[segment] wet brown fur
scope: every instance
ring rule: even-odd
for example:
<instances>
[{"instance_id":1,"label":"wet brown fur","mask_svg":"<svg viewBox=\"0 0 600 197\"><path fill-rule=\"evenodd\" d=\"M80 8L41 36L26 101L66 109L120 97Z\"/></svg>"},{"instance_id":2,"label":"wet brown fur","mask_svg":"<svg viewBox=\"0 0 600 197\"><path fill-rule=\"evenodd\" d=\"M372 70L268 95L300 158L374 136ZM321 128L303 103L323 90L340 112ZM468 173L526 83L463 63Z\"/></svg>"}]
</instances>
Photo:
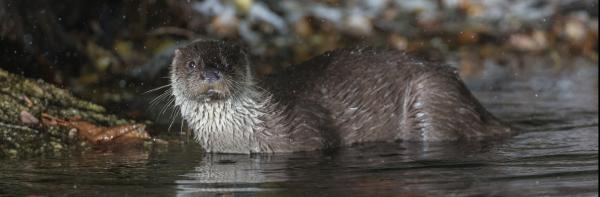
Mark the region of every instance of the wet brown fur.
<instances>
[{"instance_id":1,"label":"wet brown fur","mask_svg":"<svg viewBox=\"0 0 600 197\"><path fill-rule=\"evenodd\" d=\"M229 62L237 62L229 78L238 82L235 86L222 86L230 93L209 101L194 99L206 93L203 82L191 75L176 70L182 57L174 57L172 80L177 105L182 109L182 114L196 134L198 141L210 152L244 153L263 152L291 152L321 149L366 142L387 141L416 141L429 142L490 139L510 135L513 131L487 112L466 87L453 68L418 60L400 51L368 48L340 49L325 53L292 68L268 77L256 84L249 71L249 63L242 50L226 43L217 41L199 41L188 46L198 50L182 50L180 56L218 60L215 65L232 58ZM227 48L228 54L216 53L219 47Z\"/></svg>"}]
</instances>

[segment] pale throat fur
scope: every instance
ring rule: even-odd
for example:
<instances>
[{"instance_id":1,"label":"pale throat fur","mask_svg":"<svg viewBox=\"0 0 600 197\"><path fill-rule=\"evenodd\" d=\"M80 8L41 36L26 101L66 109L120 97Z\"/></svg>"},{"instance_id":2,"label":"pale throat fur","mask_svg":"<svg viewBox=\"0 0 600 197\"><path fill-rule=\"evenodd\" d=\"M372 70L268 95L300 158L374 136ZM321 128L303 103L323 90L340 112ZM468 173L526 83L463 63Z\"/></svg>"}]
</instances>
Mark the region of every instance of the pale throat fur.
<instances>
[{"instance_id":1,"label":"pale throat fur","mask_svg":"<svg viewBox=\"0 0 600 197\"><path fill-rule=\"evenodd\" d=\"M249 94L257 94L253 96L250 95L227 99L213 102L214 103L184 101L180 99L174 102L179 106L182 115L193 130L197 141L204 147L207 152L237 153L266 152L271 152L266 144L257 137L256 133L263 131L265 129L263 126L265 115L275 112L269 110L270 100L268 96L263 97L257 93L246 93ZM176 91L173 94L181 94Z\"/></svg>"}]
</instances>

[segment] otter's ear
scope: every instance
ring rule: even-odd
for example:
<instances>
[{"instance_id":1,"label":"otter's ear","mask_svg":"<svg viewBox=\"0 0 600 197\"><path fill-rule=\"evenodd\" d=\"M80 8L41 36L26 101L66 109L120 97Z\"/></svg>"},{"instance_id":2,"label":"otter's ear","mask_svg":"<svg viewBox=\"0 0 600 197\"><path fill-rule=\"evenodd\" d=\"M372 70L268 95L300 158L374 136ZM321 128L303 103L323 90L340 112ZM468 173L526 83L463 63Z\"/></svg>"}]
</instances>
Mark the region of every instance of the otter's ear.
<instances>
[{"instance_id":1,"label":"otter's ear","mask_svg":"<svg viewBox=\"0 0 600 197\"><path fill-rule=\"evenodd\" d=\"M177 48L179 49L175 49L174 53L175 57L181 56L182 52L181 49Z\"/></svg>"}]
</instances>

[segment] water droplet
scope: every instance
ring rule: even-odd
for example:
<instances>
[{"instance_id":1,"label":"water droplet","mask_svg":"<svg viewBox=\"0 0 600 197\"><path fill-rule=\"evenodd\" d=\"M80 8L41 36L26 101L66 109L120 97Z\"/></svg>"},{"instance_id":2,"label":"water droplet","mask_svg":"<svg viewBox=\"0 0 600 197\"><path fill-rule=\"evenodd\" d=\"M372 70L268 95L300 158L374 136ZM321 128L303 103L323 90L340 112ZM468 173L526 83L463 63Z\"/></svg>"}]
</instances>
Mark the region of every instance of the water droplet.
<instances>
[{"instance_id":1,"label":"water droplet","mask_svg":"<svg viewBox=\"0 0 600 197\"><path fill-rule=\"evenodd\" d=\"M120 80L119 82L119 86L122 88L124 88L127 84L125 80Z\"/></svg>"}]
</instances>

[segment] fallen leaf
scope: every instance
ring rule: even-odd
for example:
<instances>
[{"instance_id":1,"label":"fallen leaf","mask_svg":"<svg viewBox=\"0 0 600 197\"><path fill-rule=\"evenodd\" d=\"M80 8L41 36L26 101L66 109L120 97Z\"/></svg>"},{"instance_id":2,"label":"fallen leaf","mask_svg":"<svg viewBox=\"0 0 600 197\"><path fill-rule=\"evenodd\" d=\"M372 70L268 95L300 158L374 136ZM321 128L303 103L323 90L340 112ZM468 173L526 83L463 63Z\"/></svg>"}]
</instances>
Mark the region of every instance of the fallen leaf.
<instances>
[{"instance_id":1,"label":"fallen leaf","mask_svg":"<svg viewBox=\"0 0 600 197\"><path fill-rule=\"evenodd\" d=\"M135 143L152 139L151 138L145 129L145 124L125 124L108 127L98 126L86 121L77 119L65 120L53 117L47 114L42 114L42 121L44 125L58 125L72 128L77 130L79 137L95 144L116 143Z\"/></svg>"}]
</instances>

